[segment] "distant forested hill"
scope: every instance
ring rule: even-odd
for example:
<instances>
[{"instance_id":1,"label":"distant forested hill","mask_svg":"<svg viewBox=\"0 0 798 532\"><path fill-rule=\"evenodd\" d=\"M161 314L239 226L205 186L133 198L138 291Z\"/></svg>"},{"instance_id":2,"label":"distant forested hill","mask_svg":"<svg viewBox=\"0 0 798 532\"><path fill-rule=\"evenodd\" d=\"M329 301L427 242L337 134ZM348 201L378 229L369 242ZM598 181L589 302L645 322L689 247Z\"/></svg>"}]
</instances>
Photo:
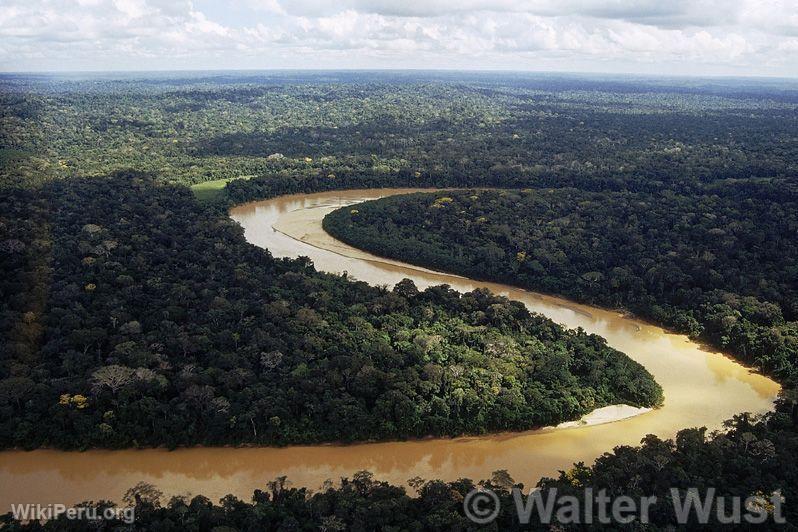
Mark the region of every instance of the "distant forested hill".
<instances>
[{"instance_id":1,"label":"distant forested hill","mask_svg":"<svg viewBox=\"0 0 798 532\"><path fill-rule=\"evenodd\" d=\"M418 292L409 280L391 291L317 272L307 260L277 260L244 240L241 228L227 217L202 209L184 187L158 186L145 176L124 175L111 179L80 179L54 182L37 191L13 190L0 198L0 334L0 447L113 447L167 445L260 443L264 444L396 438L524 429L574 419L600 406L619 403L653 407L661 401L661 390L647 371L596 336L564 329L543 316L529 314L523 305L480 291L460 295L444 286Z\"/></svg>"},{"instance_id":2,"label":"distant forested hill","mask_svg":"<svg viewBox=\"0 0 798 532\"><path fill-rule=\"evenodd\" d=\"M151 172L162 182L186 184L243 176L323 177L366 173L385 183L400 176L421 183L453 183L457 186L576 186L580 188L654 190L675 186L686 187L722 179L793 178L798 174L798 83L778 80L713 80L518 74L430 73L274 73L136 74L100 74L92 76L0 75L0 186L30 185L53 179L109 175L112 171L132 169Z\"/></svg>"},{"instance_id":3,"label":"distant forested hill","mask_svg":"<svg viewBox=\"0 0 798 532\"><path fill-rule=\"evenodd\" d=\"M709 342L783 380L794 381L798 374L798 188L729 184L701 194L610 192L595 193L566 188L516 191L481 190L395 196L338 210L325 217L324 228L341 240L381 255L478 278L499 281L613 307L624 308Z\"/></svg>"}]
</instances>

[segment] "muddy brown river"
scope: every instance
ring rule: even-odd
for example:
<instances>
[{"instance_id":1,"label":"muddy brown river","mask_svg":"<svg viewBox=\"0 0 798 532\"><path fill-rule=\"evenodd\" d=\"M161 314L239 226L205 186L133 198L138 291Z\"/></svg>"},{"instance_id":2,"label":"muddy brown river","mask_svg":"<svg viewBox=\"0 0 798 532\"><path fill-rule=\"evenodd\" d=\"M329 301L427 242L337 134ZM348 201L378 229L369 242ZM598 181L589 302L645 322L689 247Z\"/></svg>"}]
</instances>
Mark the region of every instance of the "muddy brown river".
<instances>
[{"instance_id":1,"label":"muddy brown river","mask_svg":"<svg viewBox=\"0 0 798 532\"><path fill-rule=\"evenodd\" d=\"M570 427L476 437L346 445L293 446L284 448L208 448L70 452L45 450L0 452L0 512L7 512L12 503L71 504L86 500L109 499L119 501L126 490L141 480L154 484L166 494L203 494L215 501L229 492L248 501L253 491L279 475L287 475L292 485L319 488L325 480L349 476L360 470L369 470L381 479L402 485L415 476L452 480L460 477L487 478L494 470L505 469L517 480L532 485L543 475L553 475L577 461L589 462L620 444L637 444L648 433L671 438L681 427L702 426L717 430L723 421L742 411L761 413L770 410L780 387L774 381L756 374L723 355L706 349L684 337L615 312L588 306L503 285L475 281L383 259L345 245L326 234L321 227L323 216L337 207L410 191L406 189L379 189L289 196L237 206L229 214L244 227L247 240L281 257L309 256L319 270L339 273L345 271L352 277L376 285L392 285L405 277L413 279L420 288L445 283L462 292L483 286L520 302L561 324L601 335L613 346L645 366L665 390L665 406L648 413L621 406L598 411L582 423L571 423Z\"/></svg>"}]
</instances>

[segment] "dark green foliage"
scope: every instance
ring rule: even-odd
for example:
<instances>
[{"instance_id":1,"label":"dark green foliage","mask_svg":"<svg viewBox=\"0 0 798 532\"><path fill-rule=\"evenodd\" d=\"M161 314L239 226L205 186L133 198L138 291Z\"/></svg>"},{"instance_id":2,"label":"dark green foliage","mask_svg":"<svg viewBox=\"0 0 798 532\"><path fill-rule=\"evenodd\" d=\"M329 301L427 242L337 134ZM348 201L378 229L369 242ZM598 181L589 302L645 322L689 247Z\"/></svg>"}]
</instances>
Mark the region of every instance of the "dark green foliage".
<instances>
[{"instance_id":1,"label":"dark green foliage","mask_svg":"<svg viewBox=\"0 0 798 532\"><path fill-rule=\"evenodd\" d=\"M247 244L225 215L229 203L290 193L381 186L577 188L548 194L557 201L531 203L542 212L508 212L500 197L485 210L477 247L457 245L462 222L442 255L434 223L417 234L426 238L405 251L401 239L389 250L419 256L444 269L515 282L522 277L535 288L632 310L717 344L785 380L795 375L796 328L795 177L798 173L798 93L794 83L764 80L611 79L509 74L285 73L238 75L101 75L88 79L17 75L0 75L0 439L2 445L79 447L242 442L276 443L477 431L532 423L587 407L585 390L609 401L612 394L656 400L658 391L647 375L592 336L566 333L500 299L479 293L459 297L442 288L419 294L407 283L392 293L316 273L305 261L278 261ZM784 493L791 522L796 522L797 406L787 401L761 423L738 416L725 435L707 437L698 429L683 430L673 443L648 437L640 449L620 448L589 469L581 466L543 484L565 490L598 485L614 493L661 494L670 486L714 486L723 494ZM361 475L341 487L314 494L287 488L278 480L250 504L227 498L218 506L202 497L157 508L144 499L138 509L140 530L434 530L467 529L461 502L472 481L428 483L417 498ZM451 410L453 390L434 386L439 371L417 355L430 337L443 336L448 363L464 352L486 353L479 326L501 342L541 335L549 362L560 361L564 346L587 362L610 356L624 382L588 380L578 371L554 372L544 400L527 402L536 415L523 420L511 417L504 395L483 394L476 403L488 410L478 419ZM214 206L195 207L186 191L123 179L52 185L36 192L9 189L61 179L104 175L127 168L151 171L158 183L192 183L239 177ZM84 530L86 523L58 521L46 525L49 530ZM503 218L540 220L538 228L498 222L493 207ZM516 521L503 512L494 529L513 530ZM105 385L92 390L92 374L103 365ZM667 515L654 514L653 531L673 523ZM361 230L362 246L382 246ZM514 389L526 390L540 382L536 376ZM375 409L381 391L391 408ZM489 366L501 360L483 356L476 360ZM523 236L523 248L506 242ZM510 495L499 489L506 509Z\"/></svg>"},{"instance_id":2,"label":"dark green foliage","mask_svg":"<svg viewBox=\"0 0 798 532\"><path fill-rule=\"evenodd\" d=\"M494 280L611 307L624 308L711 343L787 382L798 377L798 191L791 184L775 190L767 184L727 184L699 194L609 192L593 193L570 189L510 191L464 191L396 196L358 205L356 215L348 208L337 210L324 219L324 228L346 242L378 254L476 278Z\"/></svg>"},{"instance_id":3,"label":"dark green foliage","mask_svg":"<svg viewBox=\"0 0 798 532\"><path fill-rule=\"evenodd\" d=\"M307 259L277 260L244 240L241 228L224 215L216 215L197 205L186 188L154 185L148 177L123 175L112 179L73 180L52 183L35 194L23 191L4 194L0 207L2 255L2 310L3 352L0 361L0 442L3 447L55 446L64 448L246 443L277 444L341 440L348 441L524 429L574 419L600 406L621 403L650 407L661 402L661 391L646 370L595 336L561 328L543 316L529 314L523 305L480 291L462 295L443 286L415 294L406 286L397 293L315 271Z\"/></svg>"},{"instance_id":4,"label":"dark green foliage","mask_svg":"<svg viewBox=\"0 0 798 532\"><path fill-rule=\"evenodd\" d=\"M159 181L187 184L252 175L303 177L367 173L387 182L403 173L426 181L457 186L574 186L595 190L607 189L658 190L676 186L692 187L717 180L757 177L786 178L797 174L798 151L794 133L798 127L798 90L795 84L779 80L697 80L582 77L564 75L444 73L321 73L180 74L119 74L79 77L0 75L0 149L18 150L26 155L0 167L0 187L66 177L102 176L127 168L156 173Z\"/></svg>"},{"instance_id":5,"label":"dark green foliage","mask_svg":"<svg viewBox=\"0 0 798 532\"><path fill-rule=\"evenodd\" d=\"M798 498L798 470L794 458L798 452L798 418L793 411L795 402L786 402L778 405L776 411L757 420L746 414L741 414L726 422L724 432L709 434L702 427L681 430L674 440L664 440L651 435L643 439L640 447L621 446L599 458L591 468L577 463L572 470L562 473L558 479L546 479L540 483L545 488L557 487L560 493L582 496L584 487L589 486L597 490L604 489L610 495L626 494L636 499L641 496L656 496L659 501L669 501L671 487L683 492L694 487L704 494L708 488L715 488L717 496L736 496L744 498L755 495L767 499L777 492L783 499L782 511L788 522L787 526L775 526L771 518L761 529L794 530L798 517L798 507L790 502ZM677 525L674 513L669 504L660 504L651 520L661 527ZM736 529L747 530L759 528L744 523ZM694 519L687 528L702 529ZM713 520L715 529L727 529Z\"/></svg>"}]
</instances>

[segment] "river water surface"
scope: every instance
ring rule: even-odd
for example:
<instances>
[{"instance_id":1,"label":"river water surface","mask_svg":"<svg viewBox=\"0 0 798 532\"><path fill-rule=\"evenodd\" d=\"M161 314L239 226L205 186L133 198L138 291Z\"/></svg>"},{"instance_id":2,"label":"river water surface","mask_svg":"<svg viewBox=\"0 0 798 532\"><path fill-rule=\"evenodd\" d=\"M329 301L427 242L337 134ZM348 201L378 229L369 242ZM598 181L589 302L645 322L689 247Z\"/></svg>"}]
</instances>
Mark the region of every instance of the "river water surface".
<instances>
[{"instance_id":1,"label":"river water surface","mask_svg":"<svg viewBox=\"0 0 798 532\"><path fill-rule=\"evenodd\" d=\"M589 462L620 444L638 444L647 433L671 438L681 428L693 426L720 428L722 421L740 412L764 413L771 408L780 386L720 354L708 351L686 338L620 314L498 284L478 282L379 258L341 243L325 233L320 226L324 216L335 208L410 190L379 189L289 196L237 206L229 214L244 227L246 238L253 244L269 249L277 257L309 256L319 270L347 274L374 285L391 285L408 276L421 288L444 283L464 292L482 286L516 300L566 326L602 335L610 344L645 366L665 390L665 403L662 408L609 423L569 428L463 438L346 445L293 446L284 448L197 448L168 451L160 449L141 450L69 452L45 450L0 452L0 512L6 512L12 503L71 504L86 500L109 499L119 501L126 490L141 480L154 484L166 494L203 494L215 501L229 492L248 501L253 491L277 476L287 475L293 486L320 487L325 480L348 476L359 470L370 470L377 478L399 484L417 476L428 479L487 478L494 470L505 469L517 480L532 486L542 475L553 475L577 461ZM593 420L636 412L621 408L598 413Z\"/></svg>"}]
</instances>

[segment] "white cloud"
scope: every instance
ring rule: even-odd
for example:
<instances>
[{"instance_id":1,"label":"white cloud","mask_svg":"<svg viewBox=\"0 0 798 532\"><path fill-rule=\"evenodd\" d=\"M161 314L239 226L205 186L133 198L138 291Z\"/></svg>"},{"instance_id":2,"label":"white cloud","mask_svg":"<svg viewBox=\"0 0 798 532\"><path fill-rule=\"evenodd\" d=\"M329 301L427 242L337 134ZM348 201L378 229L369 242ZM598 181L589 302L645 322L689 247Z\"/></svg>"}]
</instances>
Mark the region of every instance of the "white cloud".
<instances>
[{"instance_id":1,"label":"white cloud","mask_svg":"<svg viewBox=\"0 0 798 532\"><path fill-rule=\"evenodd\" d=\"M361 68L365 67L432 68L495 68L580 70L603 69L671 73L768 74L798 76L795 48L798 34L798 0L687 1L634 0L407 0L401 3L385 0L341 0L335 3L312 0L234 0L224 3L213 0L5 0L0 13L0 68L7 70L58 69L237 68Z\"/></svg>"}]
</instances>

